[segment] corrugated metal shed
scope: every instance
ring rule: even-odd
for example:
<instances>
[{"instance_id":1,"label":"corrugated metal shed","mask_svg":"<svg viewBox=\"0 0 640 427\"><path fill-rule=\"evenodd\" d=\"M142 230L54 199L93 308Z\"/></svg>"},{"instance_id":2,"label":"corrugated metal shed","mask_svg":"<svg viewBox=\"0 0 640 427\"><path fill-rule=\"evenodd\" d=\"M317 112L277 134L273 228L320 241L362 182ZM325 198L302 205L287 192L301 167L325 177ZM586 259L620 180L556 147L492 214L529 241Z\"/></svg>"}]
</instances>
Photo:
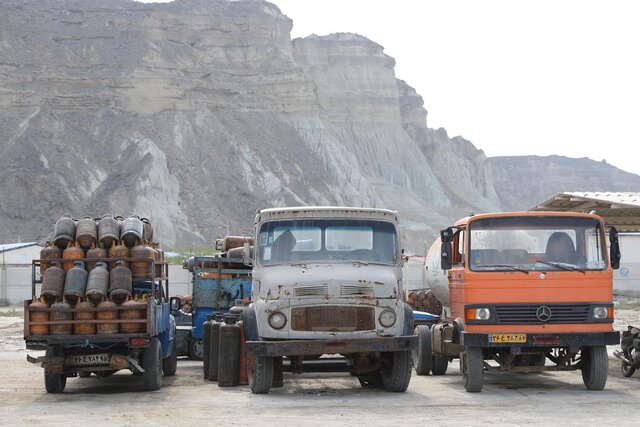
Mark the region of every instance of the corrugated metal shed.
<instances>
[{"instance_id":1,"label":"corrugated metal shed","mask_svg":"<svg viewBox=\"0 0 640 427\"><path fill-rule=\"evenodd\" d=\"M563 192L553 197L532 208L532 211L588 212L593 211L604 217L607 225L614 226L621 232L640 232L640 192Z\"/></svg>"}]
</instances>

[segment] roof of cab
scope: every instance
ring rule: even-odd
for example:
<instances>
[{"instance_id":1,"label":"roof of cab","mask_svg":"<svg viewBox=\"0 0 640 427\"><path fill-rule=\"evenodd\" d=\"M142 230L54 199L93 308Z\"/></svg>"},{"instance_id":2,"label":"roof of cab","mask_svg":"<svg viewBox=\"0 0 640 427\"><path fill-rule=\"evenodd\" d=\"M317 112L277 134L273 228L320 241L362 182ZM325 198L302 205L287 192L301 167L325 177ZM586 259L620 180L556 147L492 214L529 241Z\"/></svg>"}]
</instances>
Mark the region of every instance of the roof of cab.
<instances>
[{"instance_id":1,"label":"roof of cab","mask_svg":"<svg viewBox=\"0 0 640 427\"><path fill-rule=\"evenodd\" d=\"M454 226L459 227L467 225L469 222L484 218L511 217L521 216L538 217L546 216L569 217L588 217L603 220L599 215L594 214L570 212L544 211L526 211L522 212L509 212L487 213L470 216L465 217L455 222Z\"/></svg>"},{"instance_id":2,"label":"roof of cab","mask_svg":"<svg viewBox=\"0 0 640 427\"><path fill-rule=\"evenodd\" d=\"M398 222L397 211L375 208L348 207L336 206L304 206L302 207L294 207L272 208L259 210L256 215L256 224L260 221L279 219L312 218L357 218L380 219L389 221Z\"/></svg>"}]
</instances>

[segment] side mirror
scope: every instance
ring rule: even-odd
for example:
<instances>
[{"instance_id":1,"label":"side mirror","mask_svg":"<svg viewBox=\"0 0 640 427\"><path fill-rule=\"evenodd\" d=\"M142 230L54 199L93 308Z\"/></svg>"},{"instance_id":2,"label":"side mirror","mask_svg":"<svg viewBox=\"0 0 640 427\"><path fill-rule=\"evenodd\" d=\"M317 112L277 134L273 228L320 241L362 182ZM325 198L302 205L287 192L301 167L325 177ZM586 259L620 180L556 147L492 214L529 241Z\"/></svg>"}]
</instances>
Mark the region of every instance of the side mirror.
<instances>
[{"instance_id":1,"label":"side mirror","mask_svg":"<svg viewBox=\"0 0 640 427\"><path fill-rule=\"evenodd\" d=\"M441 236L441 242L445 243L454 241L453 240L454 232L452 228L450 226L449 228L441 230L440 234Z\"/></svg>"},{"instance_id":2,"label":"side mirror","mask_svg":"<svg viewBox=\"0 0 640 427\"><path fill-rule=\"evenodd\" d=\"M615 227L611 227L609 232L610 252L610 257L611 267L614 269L618 269L620 265L621 254L620 249L617 230Z\"/></svg>"},{"instance_id":3,"label":"side mirror","mask_svg":"<svg viewBox=\"0 0 640 427\"><path fill-rule=\"evenodd\" d=\"M173 314L174 313L180 310L181 306L180 298L178 297L171 297L170 300L170 310Z\"/></svg>"},{"instance_id":4,"label":"side mirror","mask_svg":"<svg viewBox=\"0 0 640 427\"><path fill-rule=\"evenodd\" d=\"M245 241L242 252L243 260L243 264L248 266L252 266L253 264L252 255L252 248L247 241L246 243Z\"/></svg>"},{"instance_id":5,"label":"side mirror","mask_svg":"<svg viewBox=\"0 0 640 427\"><path fill-rule=\"evenodd\" d=\"M452 244L449 242L443 242L441 245L441 269L446 271L451 269L452 263L451 265L452 251Z\"/></svg>"}]
</instances>

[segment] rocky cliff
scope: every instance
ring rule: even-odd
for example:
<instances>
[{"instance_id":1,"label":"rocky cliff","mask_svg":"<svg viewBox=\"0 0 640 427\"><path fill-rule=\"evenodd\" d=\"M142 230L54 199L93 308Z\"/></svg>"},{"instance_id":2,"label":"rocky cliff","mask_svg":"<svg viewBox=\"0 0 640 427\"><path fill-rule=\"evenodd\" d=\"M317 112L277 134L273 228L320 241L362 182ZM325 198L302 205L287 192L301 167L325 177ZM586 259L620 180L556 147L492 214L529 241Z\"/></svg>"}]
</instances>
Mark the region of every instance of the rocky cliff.
<instances>
[{"instance_id":1,"label":"rocky cliff","mask_svg":"<svg viewBox=\"0 0 640 427\"><path fill-rule=\"evenodd\" d=\"M281 205L331 204L385 207L400 210L407 248L422 252L440 227L470 210L487 211L521 203L509 186L512 163L490 160L468 141L428 127L422 98L406 83L395 78L393 58L385 55L381 46L359 35L343 34L290 40L291 21L275 6L264 1L180 0L164 4L144 4L123 0L12 0L3 2L0 32L0 180L0 240L45 239L56 217L67 212L76 216L134 212L151 217L159 239L166 247L195 242L207 243L227 232L249 233L256 209Z\"/></svg>"}]
</instances>

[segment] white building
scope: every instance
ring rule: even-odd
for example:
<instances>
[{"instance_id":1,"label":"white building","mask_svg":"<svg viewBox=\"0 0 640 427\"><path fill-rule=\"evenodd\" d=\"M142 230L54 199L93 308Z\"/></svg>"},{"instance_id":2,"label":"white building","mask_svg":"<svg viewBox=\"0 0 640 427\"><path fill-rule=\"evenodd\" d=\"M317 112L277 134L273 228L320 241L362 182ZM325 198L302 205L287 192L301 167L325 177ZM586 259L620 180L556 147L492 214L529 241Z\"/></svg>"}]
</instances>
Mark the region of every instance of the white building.
<instances>
[{"instance_id":1,"label":"white building","mask_svg":"<svg viewBox=\"0 0 640 427\"><path fill-rule=\"evenodd\" d=\"M0 304L14 304L18 303L22 300L30 297L31 291L31 266L32 260L39 258L42 247L35 242L24 243L0 244Z\"/></svg>"},{"instance_id":2,"label":"white building","mask_svg":"<svg viewBox=\"0 0 640 427\"><path fill-rule=\"evenodd\" d=\"M618 294L640 296L640 192L620 193L596 192L567 192L556 195L530 210L541 211L586 212L593 211L604 218L607 226L617 227L622 256L619 270L614 271L614 292Z\"/></svg>"}]
</instances>

